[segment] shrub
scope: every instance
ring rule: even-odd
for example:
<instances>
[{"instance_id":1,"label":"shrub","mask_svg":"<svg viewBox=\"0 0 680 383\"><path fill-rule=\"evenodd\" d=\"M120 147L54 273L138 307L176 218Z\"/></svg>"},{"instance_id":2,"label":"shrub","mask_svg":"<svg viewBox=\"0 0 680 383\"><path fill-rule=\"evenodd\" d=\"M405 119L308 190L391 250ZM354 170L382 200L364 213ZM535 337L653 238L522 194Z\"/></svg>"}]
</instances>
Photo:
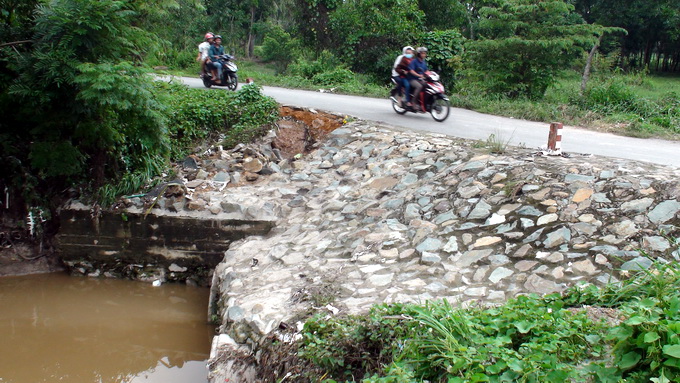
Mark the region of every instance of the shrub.
<instances>
[{"instance_id":1,"label":"shrub","mask_svg":"<svg viewBox=\"0 0 680 383\"><path fill-rule=\"evenodd\" d=\"M264 38L262 46L259 47L258 52L264 62L274 62L278 71L282 73L299 53L300 49L300 43L298 39L294 38L279 25L269 25L269 29Z\"/></svg>"},{"instance_id":2,"label":"shrub","mask_svg":"<svg viewBox=\"0 0 680 383\"><path fill-rule=\"evenodd\" d=\"M278 116L278 106L272 98L262 95L260 88L255 85L245 85L236 93L217 91L207 91L200 89L190 89L183 85L171 85L159 83L157 86L165 90L166 96L169 132L171 143L171 157L177 159L186 155L194 145L209 137L216 138L219 134L225 137L223 144L227 147L232 147L239 143L249 142L267 130L269 124L273 123Z\"/></svg>"}]
</instances>

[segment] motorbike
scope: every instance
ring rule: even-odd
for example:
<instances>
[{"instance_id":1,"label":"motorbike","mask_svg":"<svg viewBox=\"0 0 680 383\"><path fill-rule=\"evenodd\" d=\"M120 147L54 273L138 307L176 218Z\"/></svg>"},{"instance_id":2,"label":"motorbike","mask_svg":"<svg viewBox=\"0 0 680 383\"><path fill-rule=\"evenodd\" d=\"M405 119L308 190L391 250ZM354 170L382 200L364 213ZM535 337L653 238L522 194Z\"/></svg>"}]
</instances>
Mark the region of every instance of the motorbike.
<instances>
[{"instance_id":1,"label":"motorbike","mask_svg":"<svg viewBox=\"0 0 680 383\"><path fill-rule=\"evenodd\" d=\"M419 100L412 99L412 103L419 103L420 111L402 104L404 87L398 86L400 92L390 97L394 111L399 114L402 115L408 112L416 113L420 112L424 113L429 112L435 121L442 122L448 118L450 111L450 102L448 97L446 96L443 84L441 84L439 75L436 72L430 71L425 72L423 88L419 96ZM393 78L392 82L398 85Z\"/></svg>"},{"instance_id":2,"label":"motorbike","mask_svg":"<svg viewBox=\"0 0 680 383\"><path fill-rule=\"evenodd\" d=\"M222 65L222 78L218 80L214 79L210 69L211 65L206 65L204 70L200 77L201 77L205 87L209 88L212 86L225 86L229 89L234 91L237 89L238 81L238 77L236 73L238 70L237 66L232 55L225 54L219 56L218 60Z\"/></svg>"}]
</instances>

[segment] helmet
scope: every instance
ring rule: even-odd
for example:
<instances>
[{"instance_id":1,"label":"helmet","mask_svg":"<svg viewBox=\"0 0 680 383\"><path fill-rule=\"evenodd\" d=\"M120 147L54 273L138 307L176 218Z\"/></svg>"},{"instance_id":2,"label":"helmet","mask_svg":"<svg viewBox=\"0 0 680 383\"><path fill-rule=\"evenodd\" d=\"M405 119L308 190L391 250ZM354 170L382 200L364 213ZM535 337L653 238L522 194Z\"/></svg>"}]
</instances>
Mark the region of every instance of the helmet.
<instances>
[{"instance_id":1,"label":"helmet","mask_svg":"<svg viewBox=\"0 0 680 383\"><path fill-rule=\"evenodd\" d=\"M406 54L406 51L409 50L413 50L413 47L409 46L405 46L404 48L403 46L402 53L405 54Z\"/></svg>"},{"instance_id":2,"label":"helmet","mask_svg":"<svg viewBox=\"0 0 680 383\"><path fill-rule=\"evenodd\" d=\"M214 39L216 40L217 39L222 39L222 36L220 35L214 35Z\"/></svg>"},{"instance_id":3,"label":"helmet","mask_svg":"<svg viewBox=\"0 0 680 383\"><path fill-rule=\"evenodd\" d=\"M204 39L207 40L211 38L215 38L214 37L213 33L209 32L205 34Z\"/></svg>"},{"instance_id":4,"label":"helmet","mask_svg":"<svg viewBox=\"0 0 680 383\"><path fill-rule=\"evenodd\" d=\"M425 47L418 47L416 50L416 51L418 54L423 53L427 53L428 51L429 50Z\"/></svg>"}]
</instances>

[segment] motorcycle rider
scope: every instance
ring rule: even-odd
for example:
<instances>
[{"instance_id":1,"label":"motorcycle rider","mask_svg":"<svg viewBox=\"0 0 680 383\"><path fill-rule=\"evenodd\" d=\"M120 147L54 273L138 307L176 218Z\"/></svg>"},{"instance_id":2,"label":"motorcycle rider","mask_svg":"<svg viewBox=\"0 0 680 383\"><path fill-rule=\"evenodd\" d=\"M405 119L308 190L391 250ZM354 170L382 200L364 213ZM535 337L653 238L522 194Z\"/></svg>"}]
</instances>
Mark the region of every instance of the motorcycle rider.
<instances>
[{"instance_id":1,"label":"motorcycle rider","mask_svg":"<svg viewBox=\"0 0 680 383\"><path fill-rule=\"evenodd\" d=\"M410 46L405 46L402 50L402 54L397 57L394 63L392 70L392 78L396 85L390 92L390 96L394 97L399 94L401 87L407 85L405 80L407 72L399 70L399 66L405 62L406 70L408 66L408 63L413 56L413 48ZM404 58L408 58L408 61L404 62Z\"/></svg>"},{"instance_id":2,"label":"motorcycle rider","mask_svg":"<svg viewBox=\"0 0 680 383\"><path fill-rule=\"evenodd\" d=\"M419 101L419 95L423 88L423 81L425 77L425 73L428 69L426 59L428 51L426 47L418 47L416 50L416 58L412 60L409 66L408 79L411 86L414 90L413 93L413 97L415 101L414 106L415 111L420 109ZM407 105L410 100L407 98Z\"/></svg>"},{"instance_id":3,"label":"motorcycle rider","mask_svg":"<svg viewBox=\"0 0 680 383\"><path fill-rule=\"evenodd\" d=\"M214 35L214 44L210 46L209 52L209 56L212 66L217 70L216 77L214 80L216 84L222 84L222 72L223 70L222 65L219 61L219 57L224 54L224 47L221 45L222 41L222 37L219 35Z\"/></svg>"},{"instance_id":4,"label":"motorcycle rider","mask_svg":"<svg viewBox=\"0 0 680 383\"><path fill-rule=\"evenodd\" d=\"M209 61L209 49L213 42L214 38L214 34L211 32L207 32L204 37L204 41L198 45L199 52L196 61L199 61L201 64L201 73L205 72L206 63Z\"/></svg>"}]
</instances>

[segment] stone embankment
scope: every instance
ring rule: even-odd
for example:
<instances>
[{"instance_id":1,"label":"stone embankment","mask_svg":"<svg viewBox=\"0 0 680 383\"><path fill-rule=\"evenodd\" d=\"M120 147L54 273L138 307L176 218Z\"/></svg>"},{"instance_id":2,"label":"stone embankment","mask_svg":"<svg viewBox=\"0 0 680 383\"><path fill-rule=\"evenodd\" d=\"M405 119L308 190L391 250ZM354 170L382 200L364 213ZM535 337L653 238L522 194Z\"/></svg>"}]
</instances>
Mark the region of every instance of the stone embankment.
<instances>
[{"instance_id":1,"label":"stone embankment","mask_svg":"<svg viewBox=\"0 0 680 383\"><path fill-rule=\"evenodd\" d=\"M293 324L312 309L335 315L366 312L372 304L396 302L421 302L437 298L465 304L472 302L501 302L518 294L559 292L576 283L587 282L601 285L627 277L631 270L649 267L653 259L680 259L677 239L680 235L680 186L678 169L596 156L542 157L527 149L509 148L505 154L492 154L475 142L395 130L362 121L353 121L336 130L304 157L280 160L264 159L267 176L250 176L253 182L226 189L220 196L208 195L206 201L219 200L222 207L240 210L261 206L279 218L275 228L266 236L248 237L233 243L213 277L214 309L221 318L220 336L214 343L210 378L215 382L240 375L231 353L236 348L246 353L257 350L259 340L283 323ZM256 371L251 367L239 380L255 380ZM245 155L242 163L254 161Z\"/></svg>"}]
</instances>

